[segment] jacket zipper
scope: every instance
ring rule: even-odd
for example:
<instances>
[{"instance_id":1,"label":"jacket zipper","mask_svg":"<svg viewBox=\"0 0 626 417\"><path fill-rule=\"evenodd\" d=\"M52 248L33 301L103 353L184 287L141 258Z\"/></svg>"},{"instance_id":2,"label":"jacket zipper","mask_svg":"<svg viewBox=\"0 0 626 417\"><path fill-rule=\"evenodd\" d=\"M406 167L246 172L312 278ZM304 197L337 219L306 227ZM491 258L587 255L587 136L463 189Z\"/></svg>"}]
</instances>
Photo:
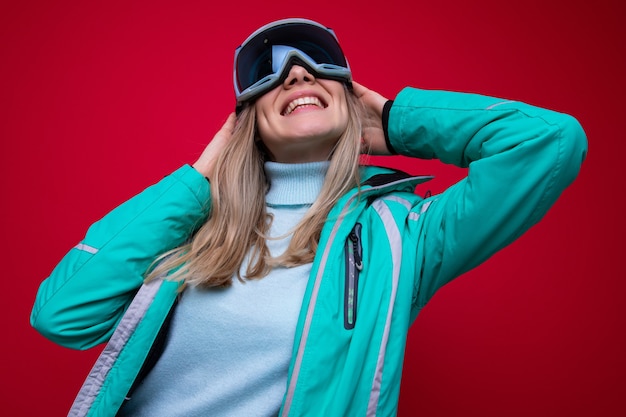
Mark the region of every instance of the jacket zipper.
<instances>
[{"instance_id":1,"label":"jacket zipper","mask_svg":"<svg viewBox=\"0 0 626 417\"><path fill-rule=\"evenodd\" d=\"M356 323L358 287L358 281L360 273L363 267L362 258L361 230L362 225L357 222L346 240L345 247L345 258L346 262L345 275L344 310L344 328L348 330L353 329Z\"/></svg>"}]
</instances>

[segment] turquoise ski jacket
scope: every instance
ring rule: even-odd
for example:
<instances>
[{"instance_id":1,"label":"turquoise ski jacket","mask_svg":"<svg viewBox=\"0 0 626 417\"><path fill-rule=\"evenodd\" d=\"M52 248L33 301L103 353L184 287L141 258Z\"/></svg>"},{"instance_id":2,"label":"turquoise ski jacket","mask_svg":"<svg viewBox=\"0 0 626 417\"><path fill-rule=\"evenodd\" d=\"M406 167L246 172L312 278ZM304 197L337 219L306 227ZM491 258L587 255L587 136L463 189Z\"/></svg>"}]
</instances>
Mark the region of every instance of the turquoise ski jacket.
<instances>
[{"instance_id":1,"label":"turquoise ski jacket","mask_svg":"<svg viewBox=\"0 0 626 417\"><path fill-rule=\"evenodd\" d=\"M422 308L441 286L486 260L537 223L576 176L586 155L587 139L578 122L570 116L517 102L471 94L405 88L396 98L388 113L388 143L398 154L468 167L468 176L440 194L422 198L414 192L416 185L429 179L374 167L363 167L363 184L341 197L324 226L299 316L286 390L281 411L281 416L392 416L396 414L407 331ZM153 360L155 341L159 340L176 300L180 283L160 279L143 286L145 272L158 255L183 243L207 219L210 201L210 183L190 166L184 166L92 224L83 240L71 249L41 285L31 314L31 323L44 337L69 348L87 349L109 341L72 408L70 415L115 416L144 366Z\"/></svg>"}]
</instances>

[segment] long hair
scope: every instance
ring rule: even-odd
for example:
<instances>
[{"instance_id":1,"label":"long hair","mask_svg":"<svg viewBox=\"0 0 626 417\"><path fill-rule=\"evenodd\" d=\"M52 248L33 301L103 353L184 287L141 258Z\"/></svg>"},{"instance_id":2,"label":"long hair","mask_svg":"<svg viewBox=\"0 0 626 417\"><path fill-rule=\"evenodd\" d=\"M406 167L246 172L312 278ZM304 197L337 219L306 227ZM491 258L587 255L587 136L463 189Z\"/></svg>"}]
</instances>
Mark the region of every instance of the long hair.
<instances>
[{"instance_id":1,"label":"long hair","mask_svg":"<svg viewBox=\"0 0 626 417\"><path fill-rule=\"evenodd\" d=\"M266 276L272 268L278 266L291 267L312 262L317 249L322 228L329 212L339 198L359 183L359 163L361 144L362 105L354 95L346 89L349 120L346 129L338 140L329 158L330 164L319 196L295 228L287 250L281 256L271 257L265 242L271 221L265 209L265 196L269 185L264 172L265 153L256 138L256 122L254 105L246 105L239 115L237 124L230 140L217 160L211 180L211 203L209 217L204 224L187 243L160 256L155 263L156 267L150 272L147 279L169 273L168 280L184 280L186 284L207 288L231 285L233 275L241 279L257 279ZM247 268L242 278L241 265L248 256Z\"/></svg>"}]
</instances>

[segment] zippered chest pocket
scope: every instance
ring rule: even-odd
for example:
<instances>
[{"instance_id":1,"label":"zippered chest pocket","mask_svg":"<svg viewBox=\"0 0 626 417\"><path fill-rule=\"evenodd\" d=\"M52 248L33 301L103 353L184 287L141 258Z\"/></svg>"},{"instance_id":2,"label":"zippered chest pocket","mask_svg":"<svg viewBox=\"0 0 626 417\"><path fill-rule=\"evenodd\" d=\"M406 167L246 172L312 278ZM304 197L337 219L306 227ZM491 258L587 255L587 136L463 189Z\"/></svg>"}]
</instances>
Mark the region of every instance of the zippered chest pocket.
<instances>
[{"instance_id":1,"label":"zippered chest pocket","mask_svg":"<svg viewBox=\"0 0 626 417\"><path fill-rule=\"evenodd\" d=\"M362 225L357 222L345 241L345 268L344 301L344 328L349 330L354 328L357 317L358 284L360 273L363 267L362 250L361 233Z\"/></svg>"}]
</instances>

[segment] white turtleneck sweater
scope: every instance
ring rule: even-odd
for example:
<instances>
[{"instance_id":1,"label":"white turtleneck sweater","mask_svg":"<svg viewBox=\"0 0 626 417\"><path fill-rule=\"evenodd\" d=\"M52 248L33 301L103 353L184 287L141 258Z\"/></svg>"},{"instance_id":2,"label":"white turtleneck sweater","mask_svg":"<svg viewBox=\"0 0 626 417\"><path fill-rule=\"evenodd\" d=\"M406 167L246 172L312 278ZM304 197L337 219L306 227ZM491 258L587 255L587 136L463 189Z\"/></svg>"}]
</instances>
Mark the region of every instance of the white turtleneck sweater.
<instances>
[{"instance_id":1,"label":"white turtleneck sweater","mask_svg":"<svg viewBox=\"0 0 626 417\"><path fill-rule=\"evenodd\" d=\"M277 416L284 395L296 324L312 264L308 264L293 268L276 268L267 276L259 280L247 280L243 283L234 277L232 286L224 289L204 290L192 287L184 292L175 311L164 351L158 362L121 411L121 416L186 416L230 416ZM283 237L302 219L304 214L319 195L329 163L284 164L269 162L264 167L271 185L266 198L267 211L274 216L269 233L271 237ZM291 234L280 239L267 241L268 248L274 257L286 251ZM242 266L242 277L246 268L245 262Z\"/></svg>"}]
</instances>

